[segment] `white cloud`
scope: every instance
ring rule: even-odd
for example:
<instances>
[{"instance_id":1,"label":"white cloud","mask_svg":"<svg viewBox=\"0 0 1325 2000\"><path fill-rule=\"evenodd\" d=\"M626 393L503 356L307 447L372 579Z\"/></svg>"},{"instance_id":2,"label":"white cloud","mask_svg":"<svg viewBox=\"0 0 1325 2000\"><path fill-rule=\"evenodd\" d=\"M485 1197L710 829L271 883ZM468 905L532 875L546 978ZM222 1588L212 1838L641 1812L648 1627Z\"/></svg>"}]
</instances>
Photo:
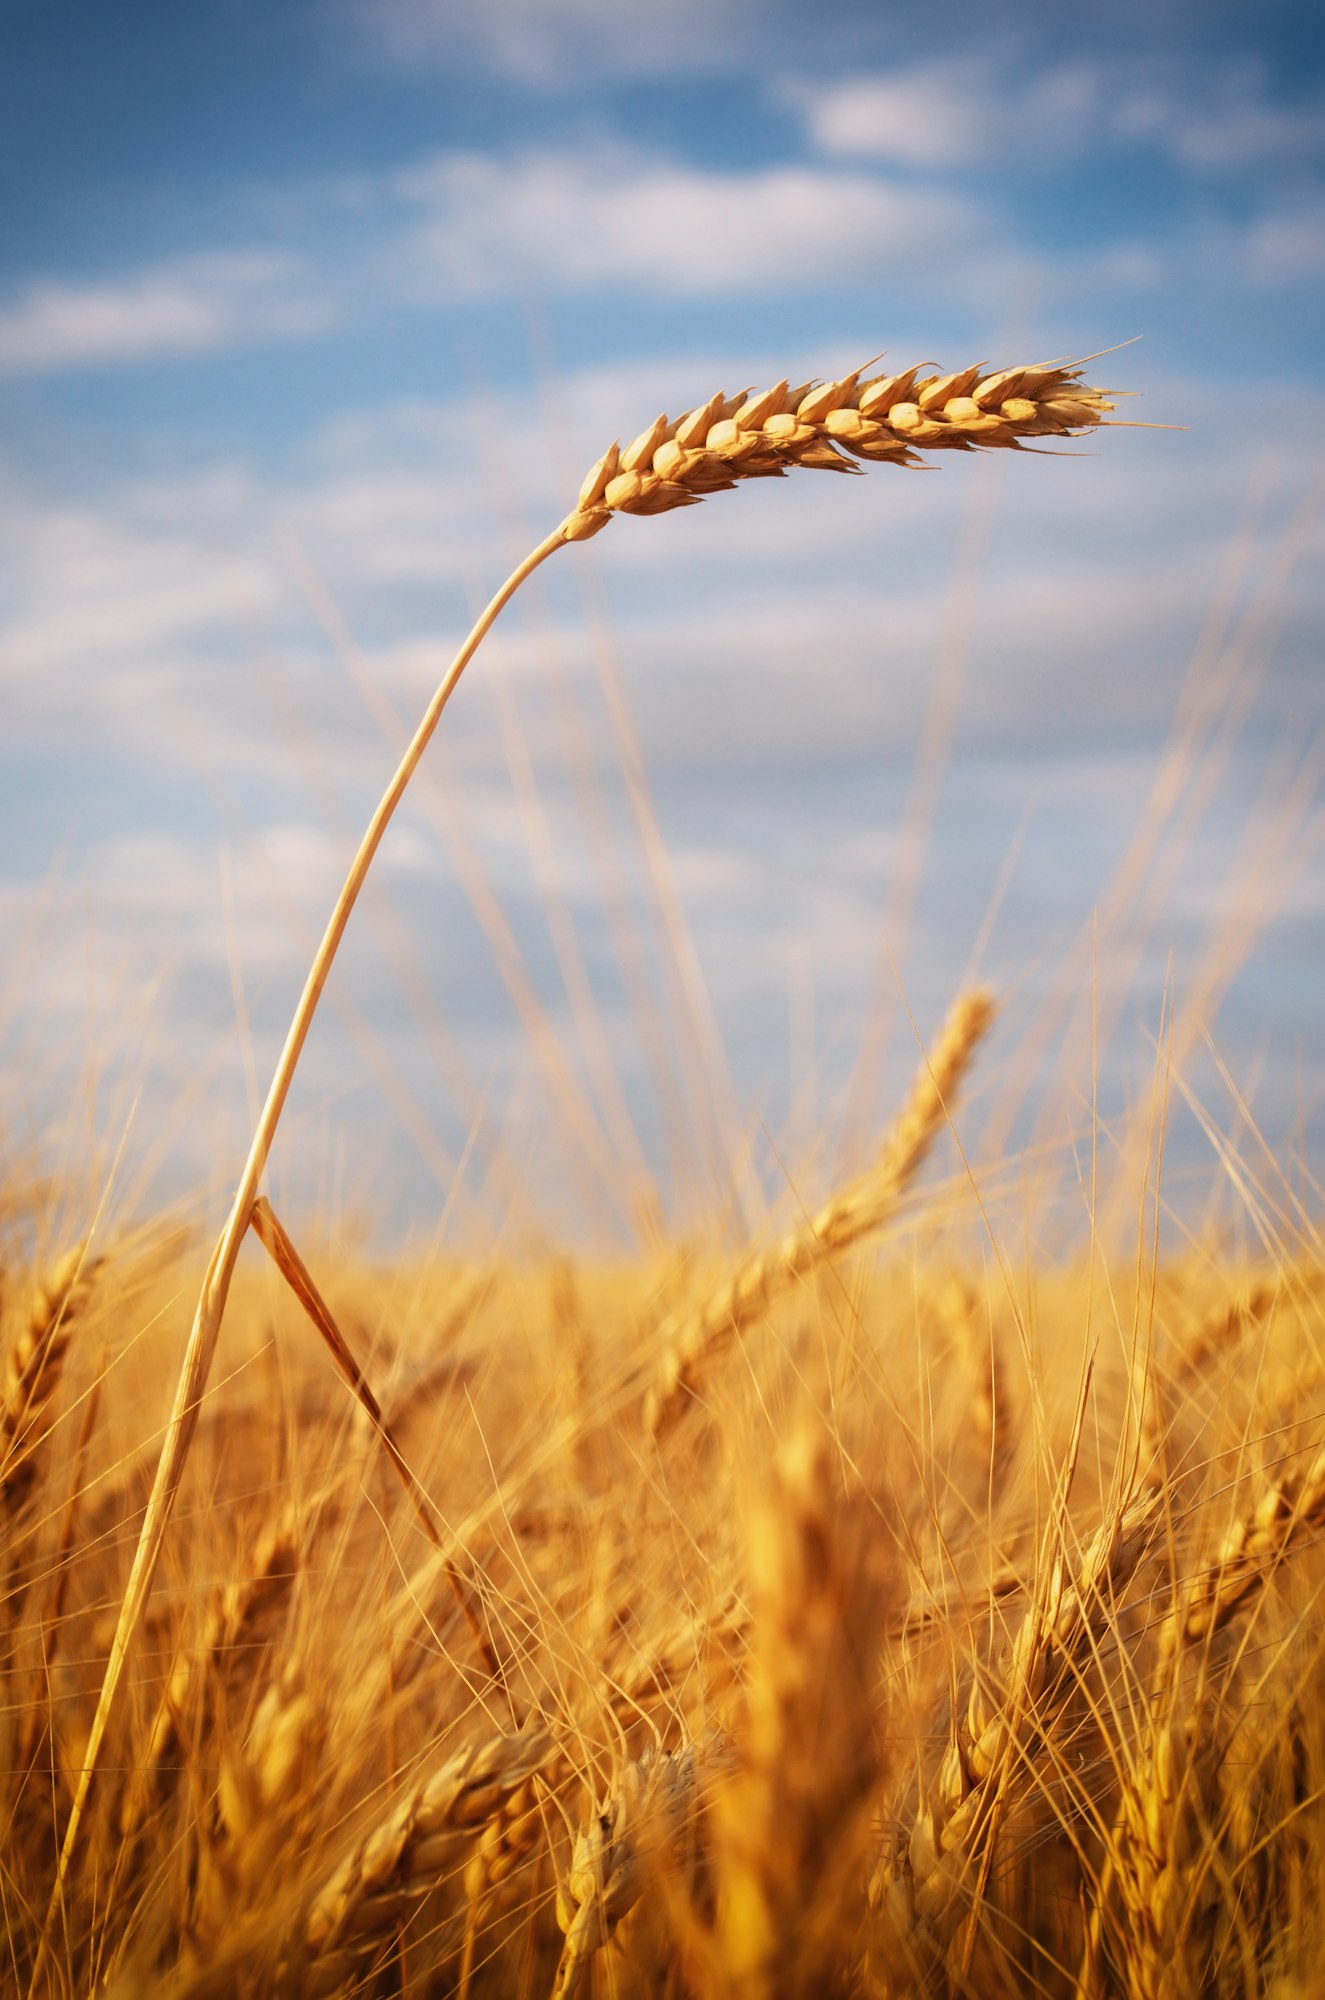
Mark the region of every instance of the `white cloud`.
<instances>
[{"instance_id":1,"label":"white cloud","mask_svg":"<svg viewBox=\"0 0 1325 2000\"><path fill-rule=\"evenodd\" d=\"M890 258L923 258L936 268L975 238L980 216L972 201L894 186L876 173L791 164L738 173L711 171L624 147L536 153L509 159L490 154L443 154L397 178L396 189L421 215L417 228L390 252L393 269L415 271L420 287L449 295L516 290L534 278L559 291L619 285L670 296L809 288Z\"/></svg>"},{"instance_id":2,"label":"white cloud","mask_svg":"<svg viewBox=\"0 0 1325 2000\"><path fill-rule=\"evenodd\" d=\"M872 159L916 169L948 169L988 163L1049 149L1057 155L1083 148L1098 120L1105 79L1089 65L1071 65L1012 81L990 60L969 57L936 62L788 93L802 105L811 142L828 153Z\"/></svg>"},{"instance_id":3,"label":"white cloud","mask_svg":"<svg viewBox=\"0 0 1325 2000\"><path fill-rule=\"evenodd\" d=\"M873 160L921 171L1064 161L1101 146L1151 147L1199 175L1243 174L1258 169L1320 163L1325 154L1325 99L1293 103L1273 97L1267 75L1258 64L1139 65L1112 58L1069 62L1036 70L1023 61L983 52L818 84L790 83L783 94L801 109L810 141L828 155Z\"/></svg>"},{"instance_id":4,"label":"white cloud","mask_svg":"<svg viewBox=\"0 0 1325 2000\"><path fill-rule=\"evenodd\" d=\"M1142 140L1160 147L1192 171L1214 175L1243 174L1251 170L1325 164L1325 97L1318 91L1304 101L1275 100L1263 67L1255 62L1239 62L1221 70L1185 78L1171 75L1151 86L1142 79L1117 96L1110 122L1118 138Z\"/></svg>"},{"instance_id":5,"label":"white cloud","mask_svg":"<svg viewBox=\"0 0 1325 2000\"><path fill-rule=\"evenodd\" d=\"M207 1061L233 1041L217 847L223 828L234 855L240 959L259 1025L259 1069L271 1059L316 926L391 759L283 575L276 530L286 523L308 547L366 647L372 677L411 718L448 647L444 614L416 588L442 576L461 616L448 522L472 515L463 557L490 578L500 565L498 510L448 458L463 410L411 407L415 459L393 486L389 467L403 412L333 426L281 484L235 469L172 485L132 483L76 506L51 504L11 479L0 510L0 541L23 532L0 602L0 647L13 669L19 756L39 744L56 819L62 755L74 774L94 762L131 834L88 834L48 915L23 1033L81 1051L89 1033L89 983L112 1057L153 1070L145 1130L168 1129L187 1084L242 1117L243 1091L207 1087ZM959 525L980 469L960 461L932 479L888 475L752 489L662 522L623 521L557 569L558 640L578 704L591 699L590 644L573 617L572 567L600 566L668 846L736 1054L744 1102L763 1097L777 1054L789 945L808 947L825 1027L858 1019L939 640ZM1225 434L1160 440L1104 438L1092 463L1008 461L998 496L996 536L982 580L954 771L941 801L906 972L920 1013L938 1016L1028 804L1038 807L990 955L1009 987L1077 932L1129 831L1209 596L1255 441ZM333 1012L338 993L353 995L425 1116L449 1119L426 1045L402 1015L400 964L382 949L373 914L391 899L448 1023L484 1080L515 1075L525 1057L483 938L466 910L442 830L415 793L385 848L300 1088L338 1131L377 1134L401 1108ZM463 825L556 1020L564 1014L528 839L487 694L496 660L481 657L421 774ZM557 866L596 969L611 962L581 778L563 767L536 618L530 601L493 635L540 768ZM575 424L654 404L669 363L566 384ZM1216 886L1260 775L1234 764L1215 802L1223 846L1199 860ZM16 935L31 888L15 864L0 885L0 930ZM150 994L165 967L151 1043L131 1031L123 994ZM1190 937L1198 900L1186 875L1164 920L1165 937ZM636 1031L621 1029L628 1088L642 1090ZM190 1122L199 1172L227 1151ZM616 778L600 717L590 736L609 791ZM511 459L525 411L497 408ZM697 362L706 380L735 380L729 355ZM619 798L611 826L627 864L634 851ZM1287 396L1261 408L1267 427L1286 428ZM144 773L172 759L165 797ZM192 723L183 751L170 728L178 715ZM1320 902L1316 860L1303 918ZM1319 629L1318 584L1304 610Z\"/></svg>"},{"instance_id":6,"label":"white cloud","mask_svg":"<svg viewBox=\"0 0 1325 2000\"><path fill-rule=\"evenodd\" d=\"M32 280L13 302L0 307L0 374L33 373L200 353L261 339L304 337L325 324L327 309L292 256L270 250L192 255L102 281L53 279Z\"/></svg>"}]
</instances>

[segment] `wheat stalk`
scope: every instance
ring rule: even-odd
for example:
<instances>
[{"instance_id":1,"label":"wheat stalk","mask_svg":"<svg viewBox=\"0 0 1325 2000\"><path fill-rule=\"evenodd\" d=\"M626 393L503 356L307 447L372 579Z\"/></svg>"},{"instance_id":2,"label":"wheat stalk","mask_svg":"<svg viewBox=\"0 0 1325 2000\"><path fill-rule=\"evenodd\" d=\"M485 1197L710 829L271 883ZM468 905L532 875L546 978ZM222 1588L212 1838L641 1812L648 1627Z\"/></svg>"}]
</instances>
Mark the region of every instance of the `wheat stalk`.
<instances>
[{"instance_id":1,"label":"wheat stalk","mask_svg":"<svg viewBox=\"0 0 1325 2000\"><path fill-rule=\"evenodd\" d=\"M1085 384L1076 366L1053 364L984 374L977 366L954 375L921 377L918 370L862 381L862 371L793 394L785 383L756 397L717 397L672 425L661 417L622 453L614 445L587 476L572 512L516 567L482 612L438 686L360 842L305 981L224 1227L204 1276L165 1437L91 1726L86 1760L71 1809L33 1976L34 1991L45 1959L108 1722L153 1579L195 1429L235 1267L280 1118L327 978L372 861L459 679L494 621L530 575L560 549L598 533L616 512L654 513L692 502L747 478L777 475L794 466L854 469L855 459L911 463L913 451L1017 445L1030 438L1071 436L1098 426L1112 407L1107 396Z\"/></svg>"},{"instance_id":2,"label":"wheat stalk","mask_svg":"<svg viewBox=\"0 0 1325 2000\"><path fill-rule=\"evenodd\" d=\"M752 1511L749 1524L750 1589L755 1625L735 1771L715 1791L712 1810L717 1916L711 1948L713 1989L754 2000L802 2000L834 1988L831 1974L848 1960L861 1884L854 1875L861 1842L885 1770L884 1723L877 1696L880 1654L893 1601L885 1526L865 1493L838 1494L836 1463L819 1431L801 1428L778 1452L768 1493Z\"/></svg>"},{"instance_id":3,"label":"wheat stalk","mask_svg":"<svg viewBox=\"0 0 1325 2000\"><path fill-rule=\"evenodd\" d=\"M879 1229L894 1211L942 1129L976 1049L994 1019L994 1006L989 994L978 991L962 998L954 1007L871 1171L835 1193L813 1216L771 1248L751 1258L697 1309L679 1312L663 1323L658 1340L665 1353L645 1402L646 1427L656 1438L674 1423L698 1390L706 1365L776 1300L801 1284L814 1268Z\"/></svg>"}]
</instances>

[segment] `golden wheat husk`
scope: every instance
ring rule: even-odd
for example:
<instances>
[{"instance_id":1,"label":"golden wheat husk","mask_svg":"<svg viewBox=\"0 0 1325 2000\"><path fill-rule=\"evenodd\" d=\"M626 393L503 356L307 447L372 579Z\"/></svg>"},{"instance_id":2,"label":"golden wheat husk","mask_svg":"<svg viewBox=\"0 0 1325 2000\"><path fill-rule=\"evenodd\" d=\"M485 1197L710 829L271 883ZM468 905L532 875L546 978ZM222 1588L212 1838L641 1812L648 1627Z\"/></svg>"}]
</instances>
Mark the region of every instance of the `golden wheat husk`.
<instances>
[{"instance_id":1,"label":"golden wheat husk","mask_svg":"<svg viewBox=\"0 0 1325 2000\"><path fill-rule=\"evenodd\" d=\"M701 1307L678 1313L663 1323L658 1338L664 1354L645 1402L645 1427L657 1438L674 1423L698 1392L706 1365L779 1297L798 1287L817 1266L879 1230L894 1211L944 1127L977 1048L992 1024L995 1010L991 995L979 990L962 998L951 1012L871 1170L833 1195L810 1219L771 1248L746 1261Z\"/></svg>"},{"instance_id":2,"label":"golden wheat husk","mask_svg":"<svg viewBox=\"0 0 1325 2000\"><path fill-rule=\"evenodd\" d=\"M1086 1957L1099 1960L1108 1944L1115 1961L1122 1950L1138 2000L1196 2000L1210 1989L1218 1932L1217 1917L1234 1873L1258 1845L1240 1845L1229 1836L1237 1814L1222 1824L1217 1805L1220 1773L1230 1747L1231 1729L1217 1677L1211 1679L1209 1649L1214 1639L1263 1592L1292 1548L1325 1522L1325 1449L1305 1466L1262 1482L1223 1539L1216 1562L1179 1583L1175 1601L1160 1625L1151 1704L1155 1718L1145 1728L1139 1754L1123 1777L1101 1895L1091 1918ZM1181 1674L1189 1650L1198 1654L1195 1691L1184 1701Z\"/></svg>"},{"instance_id":3,"label":"golden wheat husk","mask_svg":"<svg viewBox=\"0 0 1325 2000\"><path fill-rule=\"evenodd\" d=\"M886 1992L927 1990L960 1924L976 1925L1001 1819L1010 1802L1053 1773L1037 1769L1035 1743L1050 1741L1104 1633L1117 1618L1118 1599L1154 1545L1160 1509L1155 1494L1145 1492L1132 1502L1110 1508L1074 1561L1063 1551L1051 1558L996 1675L973 1674L962 1710L953 1716L947 1749L936 1769L919 1773L918 1802L909 1830L901 1826L884 1840L868 1896L875 1928L871 1959Z\"/></svg>"},{"instance_id":4,"label":"golden wheat husk","mask_svg":"<svg viewBox=\"0 0 1325 2000\"><path fill-rule=\"evenodd\" d=\"M1160 1629L1160 1658L1171 1667L1184 1647L1212 1640L1253 1594L1263 1588L1295 1541L1325 1524L1325 1452L1323 1448L1302 1468L1265 1483L1225 1536L1215 1562L1186 1585Z\"/></svg>"},{"instance_id":5,"label":"golden wheat husk","mask_svg":"<svg viewBox=\"0 0 1325 2000\"><path fill-rule=\"evenodd\" d=\"M246 1732L222 1746L214 1806L192 1830L196 1842L189 1916L190 1937L197 1951L203 1955L260 1900L264 1877L307 1838L315 1822L321 1760L326 1753L328 1717L315 1692L292 1674L266 1687Z\"/></svg>"},{"instance_id":6,"label":"golden wheat husk","mask_svg":"<svg viewBox=\"0 0 1325 2000\"><path fill-rule=\"evenodd\" d=\"M640 1759L628 1765L601 1800L587 1827L577 1836L568 1871L558 1890L557 1917L566 1938L552 1989L557 2000L568 2000L580 1992L592 1961L664 1866L668 1852L695 1811L703 1782L711 1782L723 1752L720 1743L696 1744L691 1742L663 1755L651 1746Z\"/></svg>"}]
</instances>

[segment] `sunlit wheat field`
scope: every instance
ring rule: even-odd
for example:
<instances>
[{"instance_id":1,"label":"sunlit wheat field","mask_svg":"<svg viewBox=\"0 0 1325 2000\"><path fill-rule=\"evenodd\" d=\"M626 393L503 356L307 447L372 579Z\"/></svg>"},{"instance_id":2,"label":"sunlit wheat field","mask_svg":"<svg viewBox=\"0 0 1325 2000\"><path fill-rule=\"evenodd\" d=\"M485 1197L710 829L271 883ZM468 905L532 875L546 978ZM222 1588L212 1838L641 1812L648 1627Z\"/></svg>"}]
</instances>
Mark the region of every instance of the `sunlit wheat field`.
<instances>
[{"instance_id":1,"label":"sunlit wheat field","mask_svg":"<svg viewBox=\"0 0 1325 2000\"><path fill-rule=\"evenodd\" d=\"M1238 685L1218 622L1113 881L1052 978L990 982L979 933L946 1011L916 1012L895 965L832 1112L794 1099L781 1130L733 1103L680 906L662 899L672 1010L637 1019L641 1039L663 1022L683 1084L661 1109L700 1136L683 1204L641 1144L584 985L572 1064L495 910L490 932L558 1118L563 1207L586 1172L617 1217L616 1247L540 1217L516 1110L494 1132L479 1105L431 1238L386 1244L345 1200L288 1204L267 1160L292 1074L359 883L485 625L536 568L602 533L665 534L682 507L814 506L813 473L872 471L859 499L925 460L1064 443L1138 411L1089 383L1137 367L1131 352L1100 363L871 371L715 396L609 447L457 654L349 875L265 1105L235 988L256 1138L210 1264L211 1187L164 1205L128 1135L71 1104L58 1145L13 1143L0 1184L3 1898L5 1990L48 1995L861 1995L1311 1996L1325 1984L1324 1263L1309 1122L1268 1133L1211 1027L1315 803L1310 770L1287 781L1189 979L1161 981L1150 1014L1128 1005L1171 835L1218 787L1225 746L1204 724ZM1100 1103L1101 1061L1122 1039L1133 1087ZM324 622L354 665L331 590L312 578ZM882 1016L905 1061L884 1063Z\"/></svg>"}]
</instances>

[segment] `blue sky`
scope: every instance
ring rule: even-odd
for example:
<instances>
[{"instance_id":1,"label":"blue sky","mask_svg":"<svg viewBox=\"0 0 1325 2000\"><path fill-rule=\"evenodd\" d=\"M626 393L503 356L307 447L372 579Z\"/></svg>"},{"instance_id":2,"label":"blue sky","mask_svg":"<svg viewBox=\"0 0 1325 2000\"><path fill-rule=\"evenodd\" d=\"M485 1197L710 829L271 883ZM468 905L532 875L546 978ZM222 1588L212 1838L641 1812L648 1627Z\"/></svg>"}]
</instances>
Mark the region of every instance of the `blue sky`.
<instances>
[{"instance_id":1,"label":"blue sky","mask_svg":"<svg viewBox=\"0 0 1325 2000\"><path fill-rule=\"evenodd\" d=\"M350 938L275 1167L294 1199L367 1214L384 1234L434 1222L468 1143L483 1224L619 1233L639 1205L621 1191L647 1166L675 1219L714 1199L724 1158L751 1137L762 1179L828 1172L842 1126L877 1124L916 1054L899 993L931 1029L977 947L1007 1006L979 1112L999 1139L1027 1038L1068 1034L1038 1065L1042 1097L1071 1123L1090 1094L1062 994L1086 990L1094 925L1111 1022L1100 1102L1118 1120L1142 1091L1169 980L1191 1075L1220 1126L1237 1117L1217 1063L1243 1081L1281 1158L1319 1117L1322 914L1320 455L1325 69L1311 8L1203 5L893 9L771 0L501 0L482 8L416 0L43 7L10 1L0 71L0 922L19 944L0 988L0 1062L11 1147L47 1163L91 1129L111 1149L141 1088L121 1183L128 1202L226 1183L344 860L390 766L391 731L416 714L478 601L555 518L603 445L722 386L838 371L877 351L952 367L1138 343L1093 365L1098 378L1142 393L1135 415L1188 428L1108 432L1081 455L742 492L657 523L625 521L548 572L465 683ZM1175 1113L1175 1170L1199 1185L1209 1139Z\"/></svg>"}]
</instances>

